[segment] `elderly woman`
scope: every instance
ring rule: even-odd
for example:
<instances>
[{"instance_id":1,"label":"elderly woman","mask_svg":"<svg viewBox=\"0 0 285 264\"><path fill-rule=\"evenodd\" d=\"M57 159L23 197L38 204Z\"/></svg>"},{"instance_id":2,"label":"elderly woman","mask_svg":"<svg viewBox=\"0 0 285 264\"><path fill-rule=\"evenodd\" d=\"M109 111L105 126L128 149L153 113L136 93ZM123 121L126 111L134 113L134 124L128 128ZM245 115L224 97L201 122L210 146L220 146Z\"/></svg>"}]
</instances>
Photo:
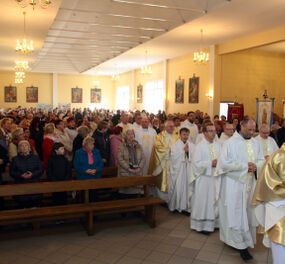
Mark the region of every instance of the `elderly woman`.
<instances>
[{"instance_id":1,"label":"elderly woman","mask_svg":"<svg viewBox=\"0 0 285 264\"><path fill-rule=\"evenodd\" d=\"M31 153L31 147L29 142L25 140L21 140L18 144L18 150L19 154L13 158L10 167L10 176L14 179L16 184L22 184L26 183L39 182L41 176L43 172L43 168L42 167L41 162L38 156ZM35 194L33 195L23 195L15 196L14 198L19 204L21 208L26 208L39 206L41 200L42 194Z\"/></svg>"},{"instance_id":2,"label":"elderly woman","mask_svg":"<svg viewBox=\"0 0 285 264\"><path fill-rule=\"evenodd\" d=\"M141 146L135 139L135 133L133 129L127 129L123 134L123 143L119 146L118 151L118 177L135 176L139 176L143 174L143 170L145 162L145 157ZM130 197L138 193L142 193L142 189L138 187L128 187L126 188L120 188L120 193L125 194Z\"/></svg>"},{"instance_id":3,"label":"elderly woman","mask_svg":"<svg viewBox=\"0 0 285 264\"><path fill-rule=\"evenodd\" d=\"M75 155L73 163L74 167L77 172L77 176L76 174L77 179L81 180L94 179L101 178L100 174L103 168L103 162L100 154L98 150L94 148L94 140L92 137L86 136L88 137L85 137L82 144L82 148L81 148L75 152ZM89 198L91 202L95 201L96 199L96 191L94 190L90 190L89 194Z\"/></svg>"}]
</instances>

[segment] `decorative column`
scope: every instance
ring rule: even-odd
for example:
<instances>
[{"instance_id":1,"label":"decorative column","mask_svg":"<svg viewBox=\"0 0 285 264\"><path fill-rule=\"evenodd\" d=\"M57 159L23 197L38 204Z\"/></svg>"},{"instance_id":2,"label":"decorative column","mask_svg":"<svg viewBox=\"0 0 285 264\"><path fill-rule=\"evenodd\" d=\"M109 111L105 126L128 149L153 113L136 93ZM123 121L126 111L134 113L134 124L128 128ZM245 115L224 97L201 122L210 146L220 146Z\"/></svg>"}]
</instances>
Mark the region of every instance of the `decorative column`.
<instances>
[{"instance_id":1,"label":"decorative column","mask_svg":"<svg viewBox=\"0 0 285 264\"><path fill-rule=\"evenodd\" d=\"M58 78L57 73L53 73L53 88L52 92L53 90L52 94L53 98L52 102L53 108L56 108L58 105Z\"/></svg>"},{"instance_id":2,"label":"decorative column","mask_svg":"<svg viewBox=\"0 0 285 264\"><path fill-rule=\"evenodd\" d=\"M164 88L163 92L164 96L163 101L163 109L167 114L167 109L168 105L166 105L167 89L167 60L164 60L163 63L163 80Z\"/></svg>"},{"instance_id":3,"label":"decorative column","mask_svg":"<svg viewBox=\"0 0 285 264\"><path fill-rule=\"evenodd\" d=\"M210 65L210 81L208 97L209 99L208 109L208 113L211 118L212 121L213 119L214 114L213 112L214 106L213 102L214 92L214 79L215 55L215 47L216 46L212 45L210 47L209 61Z\"/></svg>"},{"instance_id":4,"label":"decorative column","mask_svg":"<svg viewBox=\"0 0 285 264\"><path fill-rule=\"evenodd\" d=\"M134 102L135 86L135 70L132 70L131 75L131 84L130 91L131 89L130 94L130 110L134 110Z\"/></svg>"}]
</instances>

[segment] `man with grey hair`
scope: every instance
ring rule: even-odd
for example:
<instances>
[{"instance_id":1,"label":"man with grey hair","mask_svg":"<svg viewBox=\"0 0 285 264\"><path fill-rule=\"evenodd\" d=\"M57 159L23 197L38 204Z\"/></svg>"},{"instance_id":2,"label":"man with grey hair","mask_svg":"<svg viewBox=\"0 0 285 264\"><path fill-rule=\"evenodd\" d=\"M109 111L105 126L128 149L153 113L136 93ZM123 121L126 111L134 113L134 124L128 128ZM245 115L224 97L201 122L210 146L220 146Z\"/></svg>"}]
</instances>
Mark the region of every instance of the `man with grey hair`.
<instances>
[{"instance_id":1,"label":"man with grey hair","mask_svg":"<svg viewBox=\"0 0 285 264\"><path fill-rule=\"evenodd\" d=\"M158 180L156 190L157 196L162 199L168 202L168 182L170 166L170 150L172 146L178 139L178 135L174 133L174 125L173 121L169 120L165 122L165 129L155 137L154 143L150 159L149 169L148 173L155 176L158 176Z\"/></svg>"},{"instance_id":2,"label":"man with grey hair","mask_svg":"<svg viewBox=\"0 0 285 264\"><path fill-rule=\"evenodd\" d=\"M256 137L255 138L260 145L261 149L262 149L264 158L267 159L269 156L271 154L277 150L278 150L278 147L275 141L272 137L268 136L270 135L270 129L268 125L264 124L262 124L259 130L259 135Z\"/></svg>"},{"instance_id":3,"label":"man with grey hair","mask_svg":"<svg viewBox=\"0 0 285 264\"><path fill-rule=\"evenodd\" d=\"M221 175L221 183L219 203L220 229L220 239L228 245L239 250L241 258L246 261L253 258L248 251L248 247L253 248L256 241L256 227L258 226L253 209L250 203L254 190L258 172L264 162L264 157L260 146L256 140L252 138L255 132L256 124L254 120L246 117L241 123L241 128L240 132L235 132L233 136L229 139L222 149L220 156L219 155L215 176Z\"/></svg>"},{"instance_id":4,"label":"man with grey hair","mask_svg":"<svg viewBox=\"0 0 285 264\"><path fill-rule=\"evenodd\" d=\"M121 116L120 120L122 121L117 125L121 127L122 127L124 133L127 129L133 129L133 125L130 123L128 123L128 119L129 117L127 113L123 113Z\"/></svg>"}]
</instances>

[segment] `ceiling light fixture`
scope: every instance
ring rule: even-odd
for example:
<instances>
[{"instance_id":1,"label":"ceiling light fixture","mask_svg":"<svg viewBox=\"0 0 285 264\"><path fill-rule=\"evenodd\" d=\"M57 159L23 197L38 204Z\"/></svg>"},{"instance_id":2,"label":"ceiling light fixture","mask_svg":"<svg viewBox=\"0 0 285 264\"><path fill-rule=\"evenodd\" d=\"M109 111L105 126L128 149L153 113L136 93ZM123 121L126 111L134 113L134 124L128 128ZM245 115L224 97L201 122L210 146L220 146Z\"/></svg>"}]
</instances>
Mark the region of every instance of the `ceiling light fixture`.
<instances>
[{"instance_id":1,"label":"ceiling light fixture","mask_svg":"<svg viewBox=\"0 0 285 264\"><path fill-rule=\"evenodd\" d=\"M145 52L146 56L145 54L145 66L144 64L141 68L141 74L152 74L152 70L151 66L148 66L147 63L147 49Z\"/></svg>"},{"instance_id":2,"label":"ceiling light fixture","mask_svg":"<svg viewBox=\"0 0 285 264\"><path fill-rule=\"evenodd\" d=\"M200 30L201 34L200 47L200 51L198 52L194 52L194 54L193 59L194 63L207 63L209 60L209 54L208 52L204 52L202 49L203 39L203 29Z\"/></svg>"},{"instance_id":3,"label":"ceiling light fixture","mask_svg":"<svg viewBox=\"0 0 285 264\"><path fill-rule=\"evenodd\" d=\"M16 64L14 68L16 72L24 72L29 70L30 68L28 64L28 61L16 61L15 64Z\"/></svg>"},{"instance_id":4,"label":"ceiling light fixture","mask_svg":"<svg viewBox=\"0 0 285 264\"><path fill-rule=\"evenodd\" d=\"M25 72L15 72L15 83L23 83L24 81L25 76Z\"/></svg>"},{"instance_id":5,"label":"ceiling light fixture","mask_svg":"<svg viewBox=\"0 0 285 264\"><path fill-rule=\"evenodd\" d=\"M31 39L29 43L26 39L26 20L25 18L26 12L23 12L24 18L24 38L22 42L21 43L18 39L15 51L24 54L29 54L33 52L34 51L33 42Z\"/></svg>"},{"instance_id":6,"label":"ceiling light fixture","mask_svg":"<svg viewBox=\"0 0 285 264\"><path fill-rule=\"evenodd\" d=\"M35 7L37 4L42 8L45 9L51 4L51 0L15 0L20 6L20 7L24 8L28 6L29 5L30 5L33 7L33 11Z\"/></svg>"}]
</instances>

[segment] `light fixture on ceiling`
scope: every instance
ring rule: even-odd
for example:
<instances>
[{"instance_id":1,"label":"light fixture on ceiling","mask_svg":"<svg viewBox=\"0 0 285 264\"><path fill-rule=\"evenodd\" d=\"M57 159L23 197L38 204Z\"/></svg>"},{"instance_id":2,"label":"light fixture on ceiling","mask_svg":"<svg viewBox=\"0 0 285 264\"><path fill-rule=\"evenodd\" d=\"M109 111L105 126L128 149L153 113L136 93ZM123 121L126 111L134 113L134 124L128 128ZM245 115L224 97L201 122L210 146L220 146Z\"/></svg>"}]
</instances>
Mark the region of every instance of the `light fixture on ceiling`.
<instances>
[{"instance_id":1,"label":"light fixture on ceiling","mask_svg":"<svg viewBox=\"0 0 285 264\"><path fill-rule=\"evenodd\" d=\"M26 22L25 18L26 12L23 12L24 18L24 38L22 42L21 43L18 39L15 51L24 54L29 54L33 52L34 51L33 42L31 39L29 43L26 39Z\"/></svg>"},{"instance_id":2,"label":"light fixture on ceiling","mask_svg":"<svg viewBox=\"0 0 285 264\"><path fill-rule=\"evenodd\" d=\"M207 63L209 60L209 54L208 52L204 52L202 49L203 39L203 29L200 30L201 35L200 44L200 51L196 52L194 52L194 56L193 59L194 63Z\"/></svg>"},{"instance_id":3,"label":"light fixture on ceiling","mask_svg":"<svg viewBox=\"0 0 285 264\"><path fill-rule=\"evenodd\" d=\"M145 52L146 56L145 54L145 66L144 64L141 68L141 74L152 74L152 70L151 66L148 66L147 63L147 49Z\"/></svg>"},{"instance_id":4,"label":"light fixture on ceiling","mask_svg":"<svg viewBox=\"0 0 285 264\"><path fill-rule=\"evenodd\" d=\"M24 8L28 6L29 5L31 5L33 8L34 11L35 6L38 5L42 8L45 9L51 4L51 0L15 0L20 6L20 7Z\"/></svg>"},{"instance_id":5,"label":"light fixture on ceiling","mask_svg":"<svg viewBox=\"0 0 285 264\"><path fill-rule=\"evenodd\" d=\"M29 70L30 68L28 62L29 61L17 61L15 62L15 66L14 68L16 72L24 72Z\"/></svg>"},{"instance_id":6,"label":"light fixture on ceiling","mask_svg":"<svg viewBox=\"0 0 285 264\"><path fill-rule=\"evenodd\" d=\"M111 81L119 81L120 79L120 75L118 74L113 74L111 79L113 80Z\"/></svg>"},{"instance_id":7,"label":"light fixture on ceiling","mask_svg":"<svg viewBox=\"0 0 285 264\"><path fill-rule=\"evenodd\" d=\"M15 83L23 83L24 81L25 76L25 72L15 72Z\"/></svg>"}]
</instances>

